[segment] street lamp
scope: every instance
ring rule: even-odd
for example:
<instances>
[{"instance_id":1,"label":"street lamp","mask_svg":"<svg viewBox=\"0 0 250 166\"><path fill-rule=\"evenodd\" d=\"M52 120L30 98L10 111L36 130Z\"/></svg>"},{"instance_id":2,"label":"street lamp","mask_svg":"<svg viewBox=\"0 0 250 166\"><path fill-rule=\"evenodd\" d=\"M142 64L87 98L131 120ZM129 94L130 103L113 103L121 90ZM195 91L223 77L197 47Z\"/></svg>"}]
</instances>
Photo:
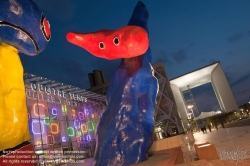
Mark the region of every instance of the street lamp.
<instances>
[{"instance_id":1,"label":"street lamp","mask_svg":"<svg viewBox=\"0 0 250 166\"><path fill-rule=\"evenodd\" d=\"M187 112L188 118L189 120L190 118L191 120L192 114L194 118L193 109L193 105L188 105L188 107L187 108L191 110L191 113Z\"/></svg>"}]
</instances>

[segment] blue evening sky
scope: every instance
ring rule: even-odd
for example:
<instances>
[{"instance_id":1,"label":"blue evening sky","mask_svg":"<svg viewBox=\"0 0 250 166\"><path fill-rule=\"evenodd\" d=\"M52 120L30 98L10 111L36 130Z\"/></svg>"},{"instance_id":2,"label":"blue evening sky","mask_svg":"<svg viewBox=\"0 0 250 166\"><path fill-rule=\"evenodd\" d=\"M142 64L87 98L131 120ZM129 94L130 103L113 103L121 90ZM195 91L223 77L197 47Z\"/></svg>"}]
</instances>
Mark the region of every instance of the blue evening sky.
<instances>
[{"instance_id":1,"label":"blue evening sky","mask_svg":"<svg viewBox=\"0 0 250 166\"><path fill-rule=\"evenodd\" d=\"M236 99L238 106L250 101L250 0L159 0L141 0L147 6L150 16L148 25L149 29L150 45L153 57L153 63L160 61L164 63L169 79L179 76L215 62L220 61ZM105 29L115 29L127 25L128 21L137 2L134 0L108 0L104 1L98 0L33 0L38 5L50 22L52 37L45 51L35 57L29 57L25 55L21 55L21 59L24 66L25 72L31 73L83 88L89 88L88 78L87 74L95 69L102 70L105 72L106 80L110 80L119 64L120 60L110 61L103 59L96 58L83 49L67 42L65 37L67 32L72 31L85 33ZM213 107L217 104L214 94L210 85L205 85L202 89L211 89L204 91L200 88L194 95L198 103L203 104L204 109L209 106ZM214 101L209 105L208 100Z\"/></svg>"}]
</instances>

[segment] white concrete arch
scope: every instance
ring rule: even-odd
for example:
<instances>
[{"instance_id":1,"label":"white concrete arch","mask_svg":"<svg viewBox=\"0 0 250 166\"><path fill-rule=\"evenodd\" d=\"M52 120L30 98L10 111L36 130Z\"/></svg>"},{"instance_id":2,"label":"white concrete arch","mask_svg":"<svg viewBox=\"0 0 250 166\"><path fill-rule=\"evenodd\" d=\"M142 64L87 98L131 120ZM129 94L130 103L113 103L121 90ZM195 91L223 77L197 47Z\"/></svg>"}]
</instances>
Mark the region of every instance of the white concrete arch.
<instances>
[{"instance_id":1,"label":"white concrete arch","mask_svg":"<svg viewBox=\"0 0 250 166\"><path fill-rule=\"evenodd\" d=\"M194 71L178 77L171 80L170 81L171 86L177 106L179 113L180 111L181 119L185 121L187 119L187 115L185 114L187 110L182 92L188 90L188 84L190 89L200 86L207 83L211 82L213 88L215 93L222 112L229 112L233 110L238 110L238 106L228 82L221 65L219 61L210 65L201 68ZM184 123L184 126L187 127L187 124Z\"/></svg>"}]
</instances>

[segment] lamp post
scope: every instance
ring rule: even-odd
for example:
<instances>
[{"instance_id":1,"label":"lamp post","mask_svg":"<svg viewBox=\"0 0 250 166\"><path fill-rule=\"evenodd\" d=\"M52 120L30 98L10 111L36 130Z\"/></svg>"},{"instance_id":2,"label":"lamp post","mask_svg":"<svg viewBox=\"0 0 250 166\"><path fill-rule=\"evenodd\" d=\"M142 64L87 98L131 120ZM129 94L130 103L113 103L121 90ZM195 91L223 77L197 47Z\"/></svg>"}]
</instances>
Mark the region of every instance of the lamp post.
<instances>
[{"instance_id":1,"label":"lamp post","mask_svg":"<svg viewBox=\"0 0 250 166\"><path fill-rule=\"evenodd\" d=\"M193 105L189 105L187 106L188 110L187 112L188 120L190 120L196 118L194 116L193 109ZM191 127L189 123L188 125L191 130L192 129L194 124L192 123ZM189 112L189 108L190 110L192 112ZM195 121L196 125L197 127L197 124Z\"/></svg>"},{"instance_id":2,"label":"lamp post","mask_svg":"<svg viewBox=\"0 0 250 166\"><path fill-rule=\"evenodd\" d=\"M191 113L187 112L188 118L189 119L193 118L192 117L192 114L194 119L193 106L194 105L188 105L188 107L187 108L191 110Z\"/></svg>"}]
</instances>

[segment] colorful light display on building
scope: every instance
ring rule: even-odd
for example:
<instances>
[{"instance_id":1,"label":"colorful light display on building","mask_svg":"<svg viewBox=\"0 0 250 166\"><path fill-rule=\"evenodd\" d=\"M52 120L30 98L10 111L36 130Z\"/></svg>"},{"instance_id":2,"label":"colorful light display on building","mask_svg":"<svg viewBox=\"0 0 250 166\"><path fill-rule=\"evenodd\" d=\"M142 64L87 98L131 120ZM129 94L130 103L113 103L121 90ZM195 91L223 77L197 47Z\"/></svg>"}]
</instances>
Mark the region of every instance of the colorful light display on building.
<instances>
[{"instance_id":1,"label":"colorful light display on building","mask_svg":"<svg viewBox=\"0 0 250 166\"><path fill-rule=\"evenodd\" d=\"M105 109L105 105L103 101L95 99L88 98L83 95L79 95L75 93L70 93L67 94L67 88L59 91L66 95L60 95L52 93L48 94L45 90L38 89L33 87L38 87L35 83L31 83L25 80L26 87L27 103L29 123L29 126L33 143L36 151L48 152L56 149L60 151L69 150L79 150L84 151L84 150L88 153L93 150L95 143L95 130L98 122L101 115ZM85 100L77 100L71 99L72 95L81 96ZM58 91L62 85L61 83L60 86L54 87L52 88ZM43 86L49 88L51 84L48 84ZM86 155L82 157L91 157L91 155ZM91 92L87 92L92 94L97 95ZM42 87L40 82L39 84L41 88Z\"/></svg>"}]
</instances>

